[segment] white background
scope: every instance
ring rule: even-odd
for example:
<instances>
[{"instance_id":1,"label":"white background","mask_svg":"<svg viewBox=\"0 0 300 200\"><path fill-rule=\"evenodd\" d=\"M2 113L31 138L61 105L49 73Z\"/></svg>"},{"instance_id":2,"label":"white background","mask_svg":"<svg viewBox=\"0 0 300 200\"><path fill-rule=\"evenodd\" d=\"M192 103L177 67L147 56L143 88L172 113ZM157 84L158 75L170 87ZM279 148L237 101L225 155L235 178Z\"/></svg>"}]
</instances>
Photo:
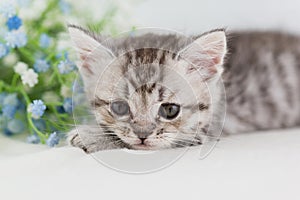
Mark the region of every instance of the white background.
<instances>
[{"instance_id":1,"label":"white background","mask_svg":"<svg viewBox=\"0 0 300 200\"><path fill-rule=\"evenodd\" d=\"M155 26L174 29L184 32L191 33L195 33L205 31L216 28L227 27L230 29L260 29L258 30L272 29L286 31L295 31L300 32L300 0L287 0L283 1L273 0L251 0L246 1L242 0L163 0L146 0L144 1L138 1L138 2L133 10L133 18L138 21L141 25L150 26Z\"/></svg>"}]
</instances>

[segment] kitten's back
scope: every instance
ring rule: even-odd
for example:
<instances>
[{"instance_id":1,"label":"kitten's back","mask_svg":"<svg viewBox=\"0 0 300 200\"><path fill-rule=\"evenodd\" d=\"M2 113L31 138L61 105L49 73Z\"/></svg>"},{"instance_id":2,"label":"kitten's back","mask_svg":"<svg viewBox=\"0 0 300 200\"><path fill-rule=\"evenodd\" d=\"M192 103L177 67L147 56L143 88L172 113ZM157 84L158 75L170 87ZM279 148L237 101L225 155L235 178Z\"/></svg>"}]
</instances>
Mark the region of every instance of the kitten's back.
<instances>
[{"instance_id":1,"label":"kitten's back","mask_svg":"<svg viewBox=\"0 0 300 200\"><path fill-rule=\"evenodd\" d=\"M223 77L225 83L228 107L227 112L227 121L225 127L225 131L229 133L235 133L265 129L280 128L294 126L300 124L300 39L298 36L275 32L237 32L229 34L228 45L229 49Z\"/></svg>"}]
</instances>

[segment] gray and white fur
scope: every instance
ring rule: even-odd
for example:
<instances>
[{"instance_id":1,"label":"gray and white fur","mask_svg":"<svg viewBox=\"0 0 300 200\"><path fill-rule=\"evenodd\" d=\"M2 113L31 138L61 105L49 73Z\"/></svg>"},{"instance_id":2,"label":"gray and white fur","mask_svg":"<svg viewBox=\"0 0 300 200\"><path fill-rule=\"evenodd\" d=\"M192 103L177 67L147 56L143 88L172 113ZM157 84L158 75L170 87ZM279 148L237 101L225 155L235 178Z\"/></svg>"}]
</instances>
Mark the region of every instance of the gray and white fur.
<instances>
[{"instance_id":1,"label":"gray and white fur","mask_svg":"<svg viewBox=\"0 0 300 200\"><path fill-rule=\"evenodd\" d=\"M85 125L79 126L69 133L69 141L71 145L78 147L89 153L106 149L123 148L149 150L189 146L202 144L205 138L217 139L222 128L225 135L242 133L260 130L283 128L300 125L300 38L292 35L272 32L239 32L227 33L222 29L213 30L196 37L184 37L178 34L161 34L147 33L142 35L121 37L113 39L101 36L77 26L69 25L69 32L81 59L79 70L83 80L86 94L94 111L97 124L92 126ZM165 117L167 112L169 117L173 114L173 119ZM226 113L225 123L222 122ZM175 110L179 112L174 115Z\"/></svg>"}]
</instances>

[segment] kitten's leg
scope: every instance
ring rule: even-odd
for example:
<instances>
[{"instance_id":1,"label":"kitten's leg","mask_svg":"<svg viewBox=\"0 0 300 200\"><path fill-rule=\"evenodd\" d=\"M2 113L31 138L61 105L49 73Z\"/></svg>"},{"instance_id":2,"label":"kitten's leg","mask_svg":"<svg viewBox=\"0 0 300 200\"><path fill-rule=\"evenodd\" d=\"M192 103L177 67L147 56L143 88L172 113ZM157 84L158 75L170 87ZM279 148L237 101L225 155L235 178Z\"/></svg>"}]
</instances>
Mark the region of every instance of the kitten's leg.
<instances>
[{"instance_id":1,"label":"kitten's leg","mask_svg":"<svg viewBox=\"0 0 300 200\"><path fill-rule=\"evenodd\" d=\"M96 131L98 132L94 132L87 126L88 127L82 126L84 127L78 127L74 129L69 132L68 137L69 144L75 147L78 147L82 149L87 153L91 153L96 152L101 150L116 149L125 148L129 148L129 146L122 142L120 139L108 136L102 135L100 130Z\"/></svg>"},{"instance_id":2,"label":"kitten's leg","mask_svg":"<svg viewBox=\"0 0 300 200\"><path fill-rule=\"evenodd\" d=\"M86 146L84 145L83 144L83 143L80 137L77 129L75 129L71 130L68 134L68 139L67 137L68 144L72 146L81 148L83 150L88 153L88 150Z\"/></svg>"}]
</instances>

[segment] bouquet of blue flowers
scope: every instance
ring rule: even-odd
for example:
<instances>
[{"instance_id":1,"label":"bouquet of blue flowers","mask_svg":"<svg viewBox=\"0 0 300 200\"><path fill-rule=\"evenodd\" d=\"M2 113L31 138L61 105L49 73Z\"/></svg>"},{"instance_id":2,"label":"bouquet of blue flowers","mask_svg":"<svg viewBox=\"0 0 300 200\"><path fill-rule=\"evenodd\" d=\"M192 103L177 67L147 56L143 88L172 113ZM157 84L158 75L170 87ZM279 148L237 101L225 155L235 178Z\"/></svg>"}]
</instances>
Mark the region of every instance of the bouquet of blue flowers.
<instances>
[{"instance_id":1,"label":"bouquet of blue flowers","mask_svg":"<svg viewBox=\"0 0 300 200\"><path fill-rule=\"evenodd\" d=\"M0 132L8 136L27 134L27 141L31 143L41 143L46 144L52 147L58 144L60 140L73 124L72 111L75 105L72 99L71 93L75 78L77 69L75 64L70 57L67 45L61 45L60 42L65 39L60 36L66 32L66 24L64 20L51 20L53 17L63 19L65 15L76 16L77 13L72 11L72 4L62 0L47 0L43 1L43 8L37 16L31 16L23 19L19 13L25 12L30 13L32 0L17 0L14 2L0 3ZM101 19L90 24L90 26L95 26L100 31L110 26L115 26L115 23L108 23L113 17L116 10L112 9L105 13ZM112 28L109 30L116 30L116 28Z\"/></svg>"}]
</instances>

